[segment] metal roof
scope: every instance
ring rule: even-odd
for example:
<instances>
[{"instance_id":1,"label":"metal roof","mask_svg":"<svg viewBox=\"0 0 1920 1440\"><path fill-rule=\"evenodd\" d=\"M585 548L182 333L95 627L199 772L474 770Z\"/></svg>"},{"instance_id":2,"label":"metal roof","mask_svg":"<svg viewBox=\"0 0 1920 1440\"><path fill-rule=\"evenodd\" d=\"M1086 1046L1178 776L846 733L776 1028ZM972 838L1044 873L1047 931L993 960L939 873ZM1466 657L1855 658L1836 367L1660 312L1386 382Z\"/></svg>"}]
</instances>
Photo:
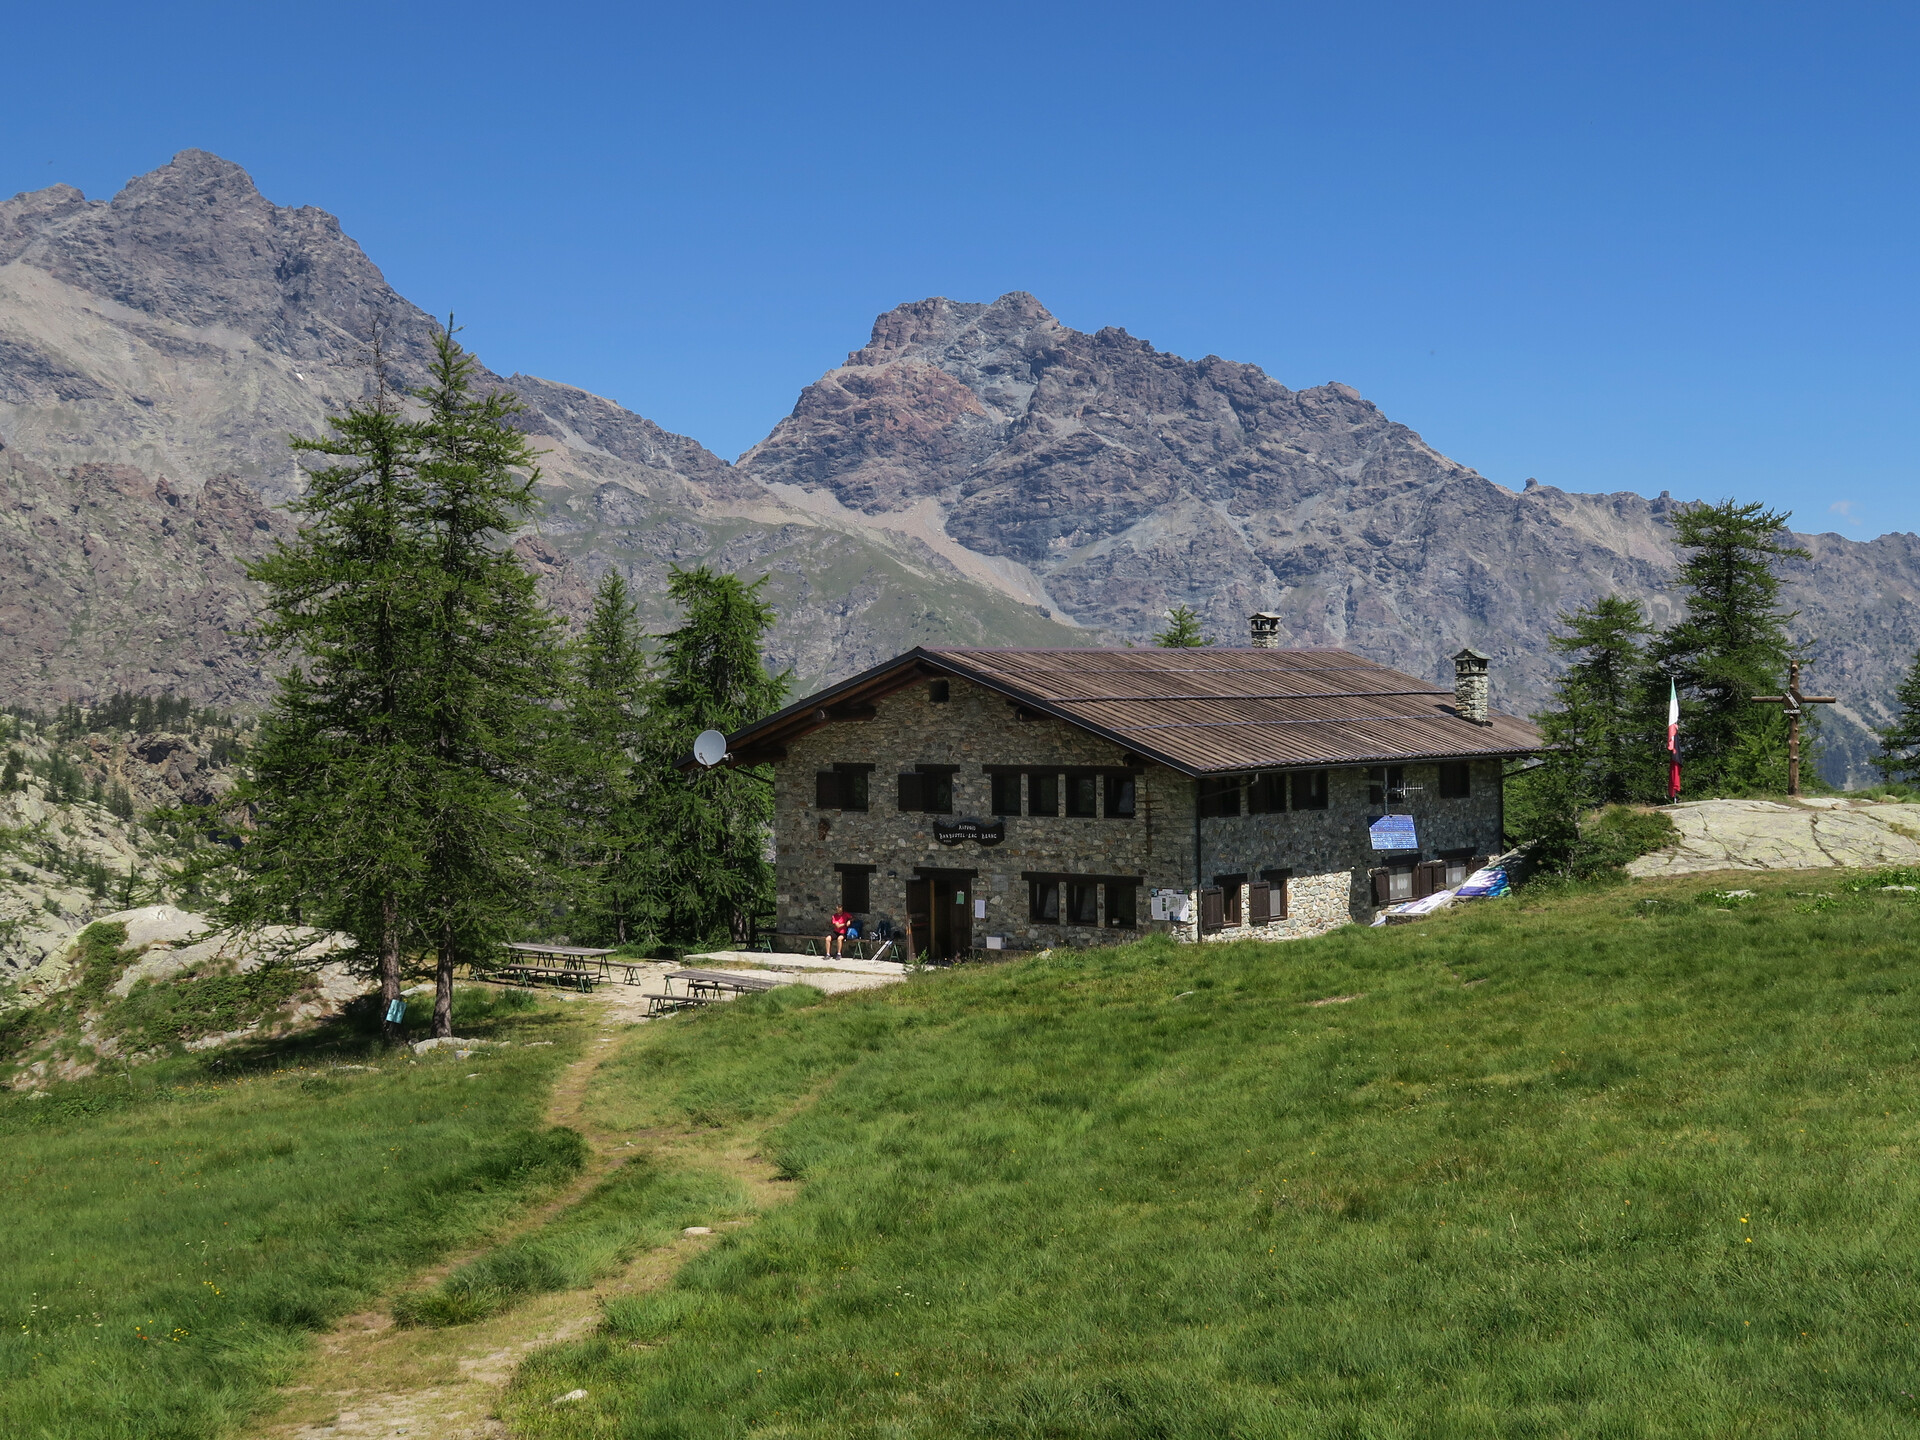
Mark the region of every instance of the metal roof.
<instances>
[{"instance_id":1,"label":"metal roof","mask_svg":"<svg viewBox=\"0 0 1920 1440\"><path fill-rule=\"evenodd\" d=\"M1059 718L1189 775L1232 774L1258 770L1431 759L1514 756L1538 750L1540 737L1528 722L1494 711L1484 726L1456 715L1452 691L1342 651L1207 647L1182 649L1003 649L919 648L822 691L728 737L738 763L771 758L783 743L838 719L853 718L880 697L923 678L945 675L963 678L1005 695L1015 706Z\"/></svg>"}]
</instances>

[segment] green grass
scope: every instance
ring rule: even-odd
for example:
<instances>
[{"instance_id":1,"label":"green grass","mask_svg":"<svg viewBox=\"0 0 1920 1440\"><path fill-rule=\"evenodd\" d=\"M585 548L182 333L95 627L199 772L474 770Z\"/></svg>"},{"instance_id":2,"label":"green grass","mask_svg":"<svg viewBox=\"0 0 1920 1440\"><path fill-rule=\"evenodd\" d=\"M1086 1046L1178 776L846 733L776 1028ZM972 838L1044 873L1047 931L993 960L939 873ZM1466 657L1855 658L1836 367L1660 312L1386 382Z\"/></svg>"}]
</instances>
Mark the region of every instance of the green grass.
<instances>
[{"instance_id":1,"label":"green grass","mask_svg":"<svg viewBox=\"0 0 1920 1440\"><path fill-rule=\"evenodd\" d=\"M531 1295L590 1285L647 1248L669 1243L684 1226L709 1225L744 1212L747 1203L739 1185L709 1170L662 1169L644 1155L630 1161L547 1224L461 1266L433 1289L400 1297L393 1308L396 1320L403 1325L446 1326L488 1319Z\"/></svg>"},{"instance_id":2,"label":"green grass","mask_svg":"<svg viewBox=\"0 0 1920 1440\"><path fill-rule=\"evenodd\" d=\"M385 1052L345 1022L299 1042L169 1060L56 1090L46 1098L0 1097L0 1261L6 1322L0 1329L0 1434L14 1440L220 1436L258 1407L319 1329L579 1172L584 1146L573 1131L546 1129L541 1117L556 1069L580 1050L582 1025L563 1007L541 1009L517 994L493 1004L482 991L457 992L460 1031L517 1042L466 1060Z\"/></svg>"},{"instance_id":3,"label":"green grass","mask_svg":"<svg viewBox=\"0 0 1920 1440\"><path fill-rule=\"evenodd\" d=\"M1473 907L1420 926L1344 931L1309 943L1187 948L1157 942L953 972L809 1007L751 1001L646 1027L592 1098L602 1116L640 1125L730 1126L814 1099L774 1133L769 1151L801 1182L794 1197L686 1268L668 1291L610 1304L603 1334L536 1353L520 1370L503 1413L522 1436L1003 1437L1910 1436L1920 1413L1920 974L1915 897L1821 875L1741 879L1761 896L1744 902L1699 882L1595 887Z\"/></svg>"}]
</instances>

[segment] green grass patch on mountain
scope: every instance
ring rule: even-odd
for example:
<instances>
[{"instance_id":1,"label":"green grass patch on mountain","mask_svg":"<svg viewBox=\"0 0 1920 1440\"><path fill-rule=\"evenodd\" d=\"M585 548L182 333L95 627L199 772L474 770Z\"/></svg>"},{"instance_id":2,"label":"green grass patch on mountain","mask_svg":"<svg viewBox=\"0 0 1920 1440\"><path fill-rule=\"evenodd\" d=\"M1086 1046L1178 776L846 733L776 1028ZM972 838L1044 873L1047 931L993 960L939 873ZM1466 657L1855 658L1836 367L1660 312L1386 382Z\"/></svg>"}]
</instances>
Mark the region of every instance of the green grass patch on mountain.
<instances>
[{"instance_id":1,"label":"green grass patch on mountain","mask_svg":"<svg viewBox=\"0 0 1920 1440\"><path fill-rule=\"evenodd\" d=\"M295 1041L172 1059L54 1090L44 1097L0 1096L0 1262L7 1322L0 1329L0 1434L16 1440L92 1440L96 1437L208 1437L227 1433L285 1379L313 1333L459 1244L475 1238L578 1172L586 1147L574 1131L548 1129L541 1117L557 1070L581 1048L581 1024L567 1007L490 1002L485 991L458 991L460 1032L516 1042L469 1058L389 1052L346 1021Z\"/></svg>"},{"instance_id":2,"label":"green grass patch on mountain","mask_svg":"<svg viewBox=\"0 0 1920 1440\"><path fill-rule=\"evenodd\" d=\"M645 1027L589 1096L602 1119L667 1127L727 1127L803 1104L766 1152L800 1182L793 1198L689 1265L668 1290L612 1303L600 1335L540 1351L521 1367L503 1412L519 1435L576 1437L1085 1437L1909 1435L1920 1416L1920 905L1904 879L1798 875L1592 887L1465 908L1427 923L1288 944L1182 947L1156 941L946 973L822 1004L750 1001Z\"/></svg>"},{"instance_id":3,"label":"green grass patch on mountain","mask_svg":"<svg viewBox=\"0 0 1920 1440\"><path fill-rule=\"evenodd\" d=\"M447 1326L490 1318L531 1295L590 1285L647 1248L668 1243L684 1227L736 1216L748 1207L738 1184L710 1170L661 1167L643 1153L625 1164L546 1225L467 1262L430 1290L400 1296L394 1307L395 1320L406 1326Z\"/></svg>"}]
</instances>

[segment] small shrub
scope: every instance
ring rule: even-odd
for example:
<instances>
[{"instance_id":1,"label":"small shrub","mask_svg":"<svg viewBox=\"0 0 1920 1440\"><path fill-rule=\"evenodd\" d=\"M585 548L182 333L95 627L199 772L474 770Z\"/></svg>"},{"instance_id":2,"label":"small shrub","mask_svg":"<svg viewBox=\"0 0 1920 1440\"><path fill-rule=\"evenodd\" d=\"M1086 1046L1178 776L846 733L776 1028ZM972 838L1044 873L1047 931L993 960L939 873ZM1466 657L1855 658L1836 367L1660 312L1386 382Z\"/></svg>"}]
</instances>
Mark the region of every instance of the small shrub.
<instances>
[{"instance_id":1,"label":"small shrub","mask_svg":"<svg viewBox=\"0 0 1920 1440\"><path fill-rule=\"evenodd\" d=\"M1669 816L1659 812L1615 804L1586 820L1580 827L1580 839L1571 868L1578 875L1592 875L1621 868L1633 860L1671 844L1677 836Z\"/></svg>"}]
</instances>

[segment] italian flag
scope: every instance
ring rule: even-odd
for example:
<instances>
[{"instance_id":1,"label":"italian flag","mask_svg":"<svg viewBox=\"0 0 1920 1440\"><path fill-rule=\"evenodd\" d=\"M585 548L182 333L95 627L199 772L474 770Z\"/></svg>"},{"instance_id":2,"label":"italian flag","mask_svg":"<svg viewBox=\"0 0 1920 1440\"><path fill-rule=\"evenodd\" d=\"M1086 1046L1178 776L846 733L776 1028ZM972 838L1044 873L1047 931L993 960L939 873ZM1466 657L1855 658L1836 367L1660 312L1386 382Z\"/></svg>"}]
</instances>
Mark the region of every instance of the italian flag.
<instances>
[{"instance_id":1,"label":"italian flag","mask_svg":"<svg viewBox=\"0 0 1920 1440\"><path fill-rule=\"evenodd\" d=\"M1669 801L1677 798L1681 788L1681 770L1677 744L1680 714L1676 683L1670 677L1670 696L1667 727L1667 748L1669 752Z\"/></svg>"}]
</instances>

